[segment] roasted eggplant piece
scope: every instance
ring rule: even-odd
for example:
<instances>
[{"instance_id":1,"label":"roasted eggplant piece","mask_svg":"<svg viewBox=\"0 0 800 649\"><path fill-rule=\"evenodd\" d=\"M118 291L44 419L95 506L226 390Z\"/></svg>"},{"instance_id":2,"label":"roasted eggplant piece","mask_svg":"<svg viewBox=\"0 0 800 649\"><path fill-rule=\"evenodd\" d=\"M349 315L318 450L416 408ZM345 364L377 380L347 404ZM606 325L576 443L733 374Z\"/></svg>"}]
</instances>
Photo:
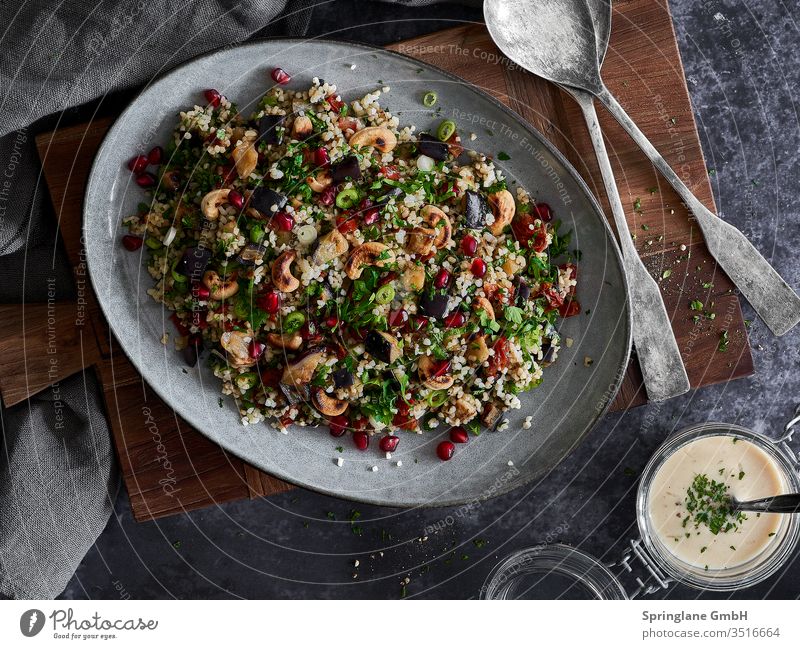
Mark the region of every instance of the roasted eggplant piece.
<instances>
[{"instance_id":1,"label":"roasted eggplant piece","mask_svg":"<svg viewBox=\"0 0 800 649\"><path fill-rule=\"evenodd\" d=\"M266 187L261 186L253 190L249 203L249 206L257 210L260 214L266 218L271 218L278 211L282 210L286 205L288 201L286 196Z\"/></svg>"},{"instance_id":2,"label":"roasted eggplant piece","mask_svg":"<svg viewBox=\"0 0 800 649\"><path fill-rule=\"evenodd\" d=\"M267 144L281 144L283 139L283 134L285 129L284 122L286 116L282 115L264 115L259 122L259 139Z\"/></svg>"},{"instance_id":3,"label":"roasted eggplant piece","mask_svg":"<svg viewBox=\"0 0 800 649\"><path fill-rule=\"evenodd\" d=\"M491 402L484 407L481 417L481 421L486 428L490 430L495 430L499 425L501 421L503 411L497 403Z\"/></svg>"},{"instance_id":4,"label":"roasted eggplant piece","mask_svg":"<svg viewBox=\"0 0 800 649\"><path fill-rule=\"evenodd\" d=\"M441 141L436 137L430 134L423 133L418 137L417 150L422 154L439 161L443 161L447 159L449 154L449 148L447 143Z\"/></svg>"},{"instance_id":5,"label":"roasted eggplant piece","mask_svg":"<svg viewBox=\"0 0 800 649\"><path fill-rule=\"evenodd\" d=\"M337 163L331 167L331 175L333 183L339 184L344 182L348 179L355 181L359 180L361 176L361 172L358 159L355 155L348 155L343 158Z\"/></svg>"},{"instance_id":6,"label":"roasted eggplant piece","mask_svg":"<svg viewBox=\"0 0 800 649\"><path fill-rule=\"evenodd\" d=\"M386 205L391 198L399 199L404 196L405 192L401 188L397 187L392 187L389 191L384 194L376 199L375 200L375 205L380 206Z\"/></svg>"},{"instance_id":7,"label":"roasted eggplant piece","mask_svg":"<svg viewBox=\"0 0 800 649\"><path fill-rule=\"evenodd\" d=\"M258 260L262 259L267 250L266 247L260 244L251 243L244 248L237 257L237 262L245 266L254 266Z\"/></svg>"},{"instance_id":8,"label":"roasted eggplant piece","mask_svg":"<svg viewBox=\"0 0 800 649\"><path fill-rule=\"evenodd\" d=\"M447 314L449 298L447 294L434 293L432 296L425 294L420 296L418 304L420 310L423 315L436 319L443 319Z\"/></svg>"},{"instance_id":9,"label":"roasted eggplant piece","mask_svg":"<svg viewBox=\"0 0 800 649\"><path fill-rule=\"evenodd\" d=\"M368 332L364 340L364 345L366 353L378 360L387 363L392 363L402 355L396 339L388 333L373 331Z\"/></svg>"},{"instance_id":10,"label":"roasted eggplant piece","mask_svg":"<svg viewBox=\"0 0 800 649\"><path fill-rule=\"evenodd\" d=\"M518 307L524 307L525 304L530 297L531 292L530 288L526 282L520 279L519 278L516 282L515 298L515 302Z\"/></svg>"},{"instance_id":11,"label":"roasted eggplant piece","mask_svg":"<svg viewBox=\"0 0 800 649\"><path fill-rule=\"evenodd\" d=\"M212 257L212 251L204 247L191 247L186 249L180 261L176 267L176 271L194 281L200 281Z\"/></svg>"},{"instance_id":12,"label":"roasted eggplant piece","mask_svg":"<svg viewBox=\"0 0 800 649\"><path fill-rule=\"evenodd\" d=\"M543 338L541 346L541 350L543 355L540 362L544 365L545 364L550 364L553 362L555 355L555 349L552 344L551 339L547 338Z\"/></svg>"},{"instance_id":13,"label":"roasted eggplant piece","mask_svg":"<svg viewBox=\"0 0 800 649\"><path fill-rule=\"evenodd\" d=\"M491 209L486 198L478 192L470 190L465 191L465 226L470 229L480 229L485 227L488 215L491 214Z\"/></svg>"},{"instance_id":14,"label":"roasted eggplant piece","mask_svg":"<svg viewBox=\"0 0 800 649\"><path fill-rule=\"evenodd\" d=\"M291 406L308 402L310 395L310 387L306 385L292 386L279 381L278 386L281 392Z\"/></svg>"},{"instance_id":15,"label":"roasted eggplant piece","mask_svg":"<svg viewBox=\"0 0 800 649\"><path fill-rule=\"evenodd\" d=\"M331 373L335 387L341 389L351 387L354 383L354 374L345 367L343 367Z\"/></svg>"}]
</instances>

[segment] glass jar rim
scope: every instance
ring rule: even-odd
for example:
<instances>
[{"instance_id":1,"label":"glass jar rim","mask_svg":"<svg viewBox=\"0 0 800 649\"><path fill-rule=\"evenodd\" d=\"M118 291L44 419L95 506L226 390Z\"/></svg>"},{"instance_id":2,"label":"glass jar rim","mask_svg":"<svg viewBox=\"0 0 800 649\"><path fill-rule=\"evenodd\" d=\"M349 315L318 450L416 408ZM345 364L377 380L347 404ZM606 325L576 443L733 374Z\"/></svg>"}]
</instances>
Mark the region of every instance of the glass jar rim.
<instances>
[{"instance_id":1,"label":"glass jar rim","mask_svg":"<svg viewBox=\"0 0 800 649\"><path fill-rule=\"evenodd\" d=\"M525 575L536 573L556 574L565 577L582 586L597 599L629 599L626 591L615 575L602 563L596 558L575 547L560 543L536 545L513 553L502 560L491 570L480 591L480 598L489 600L498 599L505 599L512 584Z\"/></svg>"},{"instance_id":2,"label":"glass jar rim","mask_svg":"<svg viewBox=\"0 0 800 649\"><path fill-rule=\"evenodd\" d=\"M726 577L713 573L702 575L682 567L678 558L661 549L655 541L655 535L648 524L647 497L657 471L666 460L680 448L697 439L719 435L728 435L748 441L769 454L779 467L788 486L795 491L800 491L800 477L791 459L776 442L765 435L737 425L717 422L709 422L690 426L668 437L653 454L642 472L636 499L636 516L640 534L645 549L655 563L670 577L682 583L696 588L718 591L728 591L751 586L766 579L781 567L792 554L800 541L800 517L788 516L786 529L777 546L772 548L768 557L744 574Z\"/></svg>"}]
</instances>

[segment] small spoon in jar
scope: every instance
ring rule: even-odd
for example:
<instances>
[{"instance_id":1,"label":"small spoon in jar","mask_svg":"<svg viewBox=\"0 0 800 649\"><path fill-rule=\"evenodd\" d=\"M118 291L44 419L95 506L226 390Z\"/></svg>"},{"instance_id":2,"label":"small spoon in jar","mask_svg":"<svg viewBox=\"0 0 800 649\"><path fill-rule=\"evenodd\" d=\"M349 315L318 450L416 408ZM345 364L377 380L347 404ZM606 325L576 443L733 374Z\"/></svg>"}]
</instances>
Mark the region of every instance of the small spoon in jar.
<instances>
[{"instance_id":1,"label":"small spoon in jar","mask_svg":"<svg viewBox=\"0 0 800 649\"><path fill-rule=\"evenodd\" d=\"M748 501L738 501L734 498L731 498L731 509L734 511L740 511L770 513L800 513L800 494L794 493L780 495Z\"/></svg>"}]
</instances>

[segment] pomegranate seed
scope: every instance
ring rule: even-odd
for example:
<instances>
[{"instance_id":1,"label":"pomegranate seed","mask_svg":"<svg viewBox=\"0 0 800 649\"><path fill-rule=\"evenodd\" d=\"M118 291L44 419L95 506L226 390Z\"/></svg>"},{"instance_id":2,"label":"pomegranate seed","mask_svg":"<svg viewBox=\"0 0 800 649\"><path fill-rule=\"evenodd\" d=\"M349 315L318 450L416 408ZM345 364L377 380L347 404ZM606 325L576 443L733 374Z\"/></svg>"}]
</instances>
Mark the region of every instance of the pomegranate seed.
<instances>
[{"instance_id":1,"label":"pomegranate seed","mask_svg":"<svg viewBox=\"0 0 800 649\"><path fill-rule=\"evenodd\" d=\"M217 90L213 89L208 89L204 91L204 96L207 102L213 107L218 107L221 101L222 96Z\"/></svg>"},{"instance_id":2,"label":"pomegranate seed","mask_svg":"<svg viewBox=\"0 0 800 649\"><path fill-rule=\"evenodd\" d=\"M467 235L462 238L461 244L461 249L464 255L471 257L476 253L478 243L474 236Z\"/></svg>"},{"instance_id":3,"label":"pomegranate seed","mask_svg":"<svg viewBox=\"0 0 800 649\"><path fill-rule=\"evenodd\" d=\"M448 441L443 441L438 444L436 451L438 458L443 461L447 461L451 459L455 451L455 446L452 442Z\"/></svg>"},{"instance_id":4,"label":"pomegranate seed","mask_svg":"<svg viewBox=\"0 0 800 649\"><path fill-rule=\"evenodd\" d=\"M449 435L451 441L455 443L463 444L468 442L469 438L468 433L464 427L460 426L456 426L450 430Z\"/></svg>"},{"instance_id":5,"label":"pomegranate seed","mask_svg":"<svg viewBox=\"0 0 800 649\"><path fill-rule=\"evenodd\" d=\"M294 220L288 213L284 212L277 212L273 217L273 221L278 230L283 231L292 231L294 224Z\"/></svg>"},{"instance_id":6,"label":"pomegranate seed","mask_svg":"<svg viewBox=\"0 0 800 649\"><path fill-rule=\"evenodd\" d=\"M347 431L349 423L347 417L344 415L340 415L333 417L329 420L330 434L335 437L341 437Z\"/></svg>"},{"instance_id":7,"label":"pomegranate seed","mask_svg":"<svg viewBox=\"0 0 800 649\"><path fill-rule=\"evenodd\" d=\"M436 276L434 280L434 285L437 289L441 289L445 288L449 285L451 276L449 272L445 269L440 269Z\"/></svg>"},{"instance_id":8,"label":"pomegranate seed","mask_svg":"<svg viewBox=\"0 0 800 649\"><path fill-rule=\"evenodd\" d=\"M235 209L240 210L244 207L244 199L243 195L239 191L231 190L228 196L228 201Z\"/></svg>"},{"instance_id":9,"label":"pomegranate seed","mask_svg":"<svg viewBox=\"0 0 800 649\"><path fill-rule=\"evenodd\" d=\"M450 360L443 360L437 362L434 366L432 374L432 377L440 377L444 375L449 371L450 367Z\"/></svg>"},{"instance_id":10,"label":"pomegranate seed","mask_svg":"<svg viewBox=\"0 0 800 649\"><path fill-rule=\"evenodd\" d=\"M325 323L328 328L332 329L338 325L339 323L339 319L335 316L330 316L326 319Z\"/></svg>"},{"instance_id":11,"label":"pomegranate seed","mask_svg":"<svg viewBox=\"0 0 800 649\"><path fill-rule=\"evenodd\" d=\"M136 175L135 180L138 185L143 188L148 188L152 187L156 184L157 180L155 176L148 172L144 172Z\"/></svg>"},{"instance_id":12,"label":"pomegranate seed","mask_svg":"<svg viewBox=\"0 0 800 649\"><path fill-rule=\"evenodd\" d=\"M201 301L208 300L210 296L210 290L203 284L198 283L193 285L192 292L193 297Z\"/></svg>"},{"instance_id":13,"label":"pomegranate seed","mask_svg":"<svg viewBox=\"0 0 800 649\"><path fill-rule=\"evenodd\" d=\"M330 164L330 160L328 152L325 147L318 147L314 152L314 162L317 167L326 167Z\"/></svg>"},{"instance_id":14,"label":"pomegranate seed","mask_svg":"<svg viewBox=\"0 0 800 649\"><path fill-rule=\"evenodd\" d=\"M164 152L162 146L155 146L147 155L147 159L149 164L154 166L160 165L163 157Z\"/></svg>"},{"instance_id":15,"label":"pomegranate seed","mask_svg":"<svg viewBox=\"0 0 800 649\"><path fill-rule=\"evenodd\" d=\"M143 238L132 235L124 235L122 238L122 243L126 250L133 252L140 249L143 243Z\"/></svg>"},{"instance_id":16,"label":"pomegranate seed","mask_svg":"<svg viewBox=\"0 0 800 649\"><path fill-rule=\"evenodd\" d=\"M320 203L324 206L331 206L335 202L335 198L337 193L336 187L333 185L329 185L320 195Z\"/></svg>"},{"instance_id":17,"label":"pomegranate seed","mask_svg":"<svg viewBox=\"0 0 800 649\"><path fill-rule=\"evenodd\" d=\"M362 220L365 225L372 225L378 222L380 215L379 208L370 208L364 212Z\"/></svg>"},{"instance_id":18,"label":"pomegranate seed","mask_svg":"<svg viewBox=\"0 0 800 649\"><path fill-rule=\"evenodd\" d=\"M485 261L480 258L476 258L471 265L471 271L476 278L482 278L486 274L487 268Z\"/></svg>"},{"instance_id":19,"label":"pomegranate seed","mask_svg":"<svg viewBox=\"0 0 800 649\"><path fill-rule=\"evenodd\" d=\"M466 318L462 311L456 311L447 317L444 322L447 328L458 328L463 326L466 322Z\"/></svg>"},{"instance_id":20,"label":"pomegranate seed","mask_svg":"<svg viewBox=\"0 0 800 649\"><path fill-rule=\"evenodd\" d=\"M289 83L291 79L290 75L281 68L274 68L271 73L272 79L277 83L281 85L285 85Z\"/></svg>"},{"instance_id":21,"label":"pomegranate seed","mask_svg":"<svg viewBox=\"0 0 800 649\"><path fill-rule=\"evenodd\" d=\"M389 325L394 328L399 328L406 324L409 318L408 312L404 309L398 309L400 310L391 311L389 315L388 322Z\"/></svg>"},{"instance_id":22,"label":"pomegranate seed","mask_svg":"<svg viewBox=\"0 0 800 649\"><path fill-rule=\"evenodd\" d=\"M147 167L149 163L148 161L148 157L143 155L137 155L129 160L127 164L128 169L137 174L142 173Z\"/></svg>"},{"instance_id":23,"label":"pomegranate seed","mask_svg":"<svg viewBox=\"0 0 800 649\"><path fill-rule=\"evenodd\" d=\"M399 444L399 437L392 435L382 437L379 443L380 449L385 452L394 452Z\"/></svg>"},{"instance_id":24,"label":"pomegranate seed","mask_svg":"<svg viewBox=\"0 0 800 649\"><path fill-rule=\"evenodd\" d=\"M270 291L262 296L259 300L259 306L269 314L273 314L277 313L280 307L281 301L279 293L275 291Z\"/></svg>"},{"instance_id":25,"label":"pomegranate seed","mask_svg":"<svg viewBox=\"0 0 800 649\"><path fill-rule=\"evenodd\" d=\"M540 203L535 205L533 212L535 217L540 219L546 223L552 221L553 217L553 212L549 205L545 203Z\"/></svg>"},{"instance_id":26,"label":"pomegranate seed","mask_svg":"<svg viewBox=\"0 0 800 649\"><path fill-rule=\"evenodd\" d=\"M357 448L362 451L367 449L369 445L369 436L366 431L360 430L356 430L353 434L353 440Z\"/></svg>"},{"instance_id":27,"label":"pomegranate seed","mask_svg":"<svg viewBox=\"0 0 800 649\"><path fill-rule=\"evenodd\" d=\"M250 358L257 359L262 355L266 347L264 343L259 342L255 340L251 340L248 346L248 353Z\"/></svg>"}]
</instances>

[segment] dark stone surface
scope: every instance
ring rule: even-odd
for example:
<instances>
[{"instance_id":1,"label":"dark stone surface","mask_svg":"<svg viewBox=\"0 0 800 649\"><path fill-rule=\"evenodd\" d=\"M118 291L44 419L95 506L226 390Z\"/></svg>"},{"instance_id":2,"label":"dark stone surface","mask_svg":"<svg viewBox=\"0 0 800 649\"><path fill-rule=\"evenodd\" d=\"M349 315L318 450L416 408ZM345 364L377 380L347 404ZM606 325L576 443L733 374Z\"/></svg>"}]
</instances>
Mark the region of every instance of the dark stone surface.
<instances>
[{"instance_id":1,"label":"dark stone surface","mask_svg":"<svg viewBox=\"0 0 800 649\"><path fill-rule=\"evenodd\" d=\"M544 541L566 541L611 562L627 540L635 537L634 504L637 476L652 453L670 432L696 422L720 419L774 434L791 415L800 396L797 368L800 328L776 340L745 305L758 373L751 378L700 390L664 404L606 417L572 456L530 491L518 491L468 510L438 509L404 511L353 504L301 490L262 501L234 503L152 523L134 524L124 495L119 498L117 514L83 562L63 596L67 597L200 598L242 597L275 598L398 598L401 580L409 575L408 596L448 598L475 597L491 565L509 552ZM764 0L695 3L690 0L674 0L671 4L696 113L718 203L725 217L743 229L796 289L800 286L800 267L794 253L800 244L798 190L800 137L794 93L800 84L796 7ZM442 28L459 19L479 20L479 11L453 5L411 9L364 2L342 2L315 10L312 31L379 44ZM735 598L797 598L800 580L800 558L796 556L779 575L756 587L729 595ZM666 597L691 598L719 596L674 586ZM425 527L444 521L443 529L423 543L417 541ZM361 535L352 532L349 517L356 508ZM472 539L489 541L479 549Z\"/></svg>"}]
</instances>

